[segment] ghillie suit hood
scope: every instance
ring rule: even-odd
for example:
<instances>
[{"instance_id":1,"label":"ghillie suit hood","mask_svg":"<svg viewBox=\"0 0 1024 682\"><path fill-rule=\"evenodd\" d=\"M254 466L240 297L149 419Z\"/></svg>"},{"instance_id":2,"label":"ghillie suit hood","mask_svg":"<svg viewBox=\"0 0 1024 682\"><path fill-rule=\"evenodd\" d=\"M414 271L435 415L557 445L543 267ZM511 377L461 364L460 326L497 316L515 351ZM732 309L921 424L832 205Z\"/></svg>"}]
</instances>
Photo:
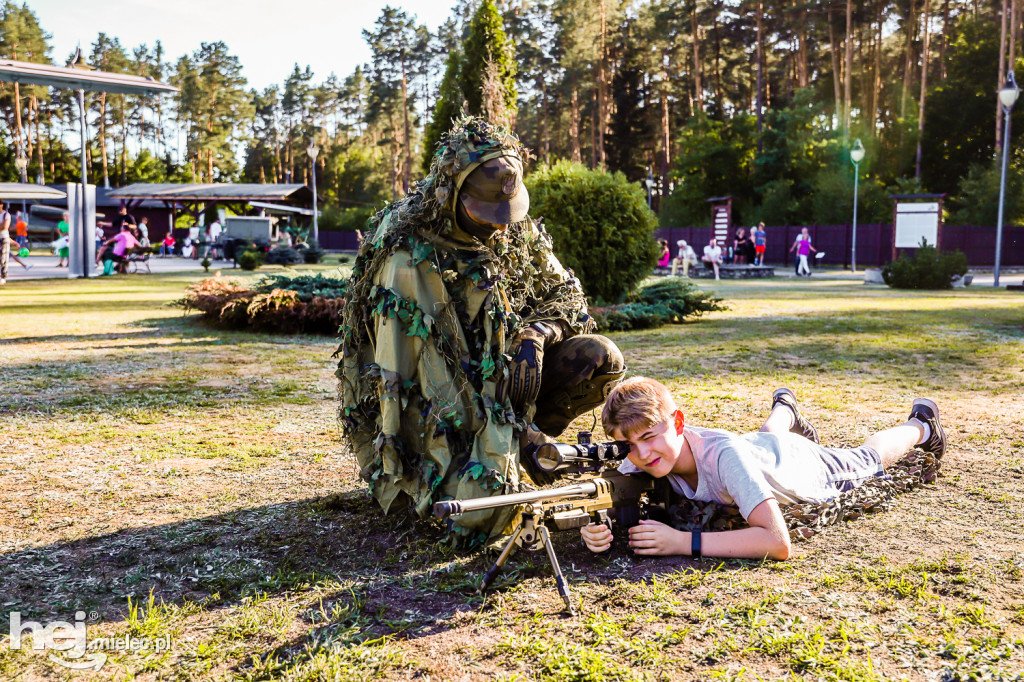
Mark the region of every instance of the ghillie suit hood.
<instances>
[{"instance_id":1,"label":"ghillie suit hood","mask_svg":"<svg viewBox=\"0 0 1024 682\"><path fill-rule=\"evenodd\" d=\"M339 370L340 420L372 493L386 512L397 503L408 503L421 518L429 515L433 502L455 498L475 498L518 491L521 474L516 433L532 420L536 405L527 405L518 414L497 390L508 372L508 350L518 331L535 322L555 323L569 336L593 329L579 282L553 257L550 237L528 217L482 242L460 228L454 216L459 191L467 176L483 162L504 155L523 161L527 154L513 133L478 118L464 118L440 141L428 174L406 197L387 206L370 220L349 284L349 296L342 316ZM475 544L502 533L513 512L507 509L467 514L452 527L460 544Z\"/></svg>"}]
</instances>

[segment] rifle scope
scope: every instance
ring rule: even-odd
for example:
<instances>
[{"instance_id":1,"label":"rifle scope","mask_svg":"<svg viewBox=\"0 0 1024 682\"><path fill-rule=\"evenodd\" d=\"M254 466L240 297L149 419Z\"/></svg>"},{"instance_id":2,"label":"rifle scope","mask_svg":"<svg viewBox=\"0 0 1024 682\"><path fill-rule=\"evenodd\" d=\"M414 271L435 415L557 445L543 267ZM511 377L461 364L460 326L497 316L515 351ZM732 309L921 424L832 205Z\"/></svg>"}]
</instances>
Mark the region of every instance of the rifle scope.
<instances>
[{"instance_id":1,"label":"rifle scope","mask_svg":"<svg viewBox=\"0 0 1024 682\"><path fill-rule=\"evenodd\" d=\"M535 462L540 469L546 472L575 472L596 471L609 462L619 462L628 455L630 447L629 442L619 441L604 443L590 443L590 432L580 432L577 444L549 443L539 446L534 455Z\"/></svg>"}]
</instances>

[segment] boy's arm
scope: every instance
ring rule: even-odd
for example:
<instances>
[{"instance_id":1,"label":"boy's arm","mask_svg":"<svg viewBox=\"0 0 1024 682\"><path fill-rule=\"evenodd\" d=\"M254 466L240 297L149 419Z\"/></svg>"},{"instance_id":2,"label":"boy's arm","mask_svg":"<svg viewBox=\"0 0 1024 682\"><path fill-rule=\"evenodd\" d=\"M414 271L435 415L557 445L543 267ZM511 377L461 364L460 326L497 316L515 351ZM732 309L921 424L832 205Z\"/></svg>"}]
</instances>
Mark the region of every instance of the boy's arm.
<instances>
[{"instance_id":1,"label":"boy's arm","mask_svg":"<svg viewBox=\"0 0 1024 682\"><path fill-rule=\"evenodd\" d=\"M789 559L791 548L788 530L775 497L763 501L752 510L748 518L749 527L737 530L706 533L702 533L701 552L704 556L760 559L767 558L783 560ZM677 530L656 521L642 520L639 525L630 529L630 546L637 555L691 555L692 533Z\"/></svg>"}]
</instances>

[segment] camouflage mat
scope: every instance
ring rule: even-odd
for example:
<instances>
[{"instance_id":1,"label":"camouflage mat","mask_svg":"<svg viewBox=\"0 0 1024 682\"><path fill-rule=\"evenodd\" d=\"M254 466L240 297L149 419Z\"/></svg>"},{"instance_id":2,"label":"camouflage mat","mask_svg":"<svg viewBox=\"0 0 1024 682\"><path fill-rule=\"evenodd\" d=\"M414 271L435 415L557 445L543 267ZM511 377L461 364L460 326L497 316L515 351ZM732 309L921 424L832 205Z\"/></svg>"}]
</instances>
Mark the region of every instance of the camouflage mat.
<instances>
[{"instance_id":1,"label":"camouflage mat","mask_svg":"<svg viewBox=\"0 0 1024 682\"><path fill-rule=\"evenodd\" d=\"M932 454L917 450L913 450L886 471L887 476L876 478L829 501L819 504L793 504L780 507L792 540L808 539L829 526L845 521L853 521L866 514L872 514L888 510L893 506L896 496L935 482L940 468L940 461ZM719 531L739 529L748 525L736 508L716 503L692 501L685 498L670 508L670 524L677 529L688 531L697 528L707 531Z\"/></svg>"}]
</instances>

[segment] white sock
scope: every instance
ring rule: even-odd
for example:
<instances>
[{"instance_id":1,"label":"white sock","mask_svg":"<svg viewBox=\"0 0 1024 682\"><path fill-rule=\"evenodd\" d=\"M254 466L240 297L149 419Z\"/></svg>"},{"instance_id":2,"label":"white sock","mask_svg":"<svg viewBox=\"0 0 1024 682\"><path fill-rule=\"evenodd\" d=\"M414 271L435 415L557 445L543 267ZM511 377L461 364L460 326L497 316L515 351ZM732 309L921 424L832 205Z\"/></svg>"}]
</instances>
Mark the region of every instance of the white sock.
<instances>
[{"instance_id":1,"label":"white sock","mask_svg":"<svg viewBox=\"0 0 1024 682\"><path fill-rule=\"evenodd\" d=\"M783 413L788 416L788 423L786 427L787 429L791 429L795 425L796 421L796 416L794 411L787 405L783 403L779 403L776 408L783 408Z\"/></svg>"},{"instance_id":2,"label":"white sock","mask_svg":"<svg viewBox=\"0 0 1024 682\"><path fill-rule=\"evenodd\" d=\"M915 422L921 426L923 430L923 435L917 444L923 444L930 438L931 434L931 429L928 423L915 418L911 420Z\"/></svg>"}]
</instances>

